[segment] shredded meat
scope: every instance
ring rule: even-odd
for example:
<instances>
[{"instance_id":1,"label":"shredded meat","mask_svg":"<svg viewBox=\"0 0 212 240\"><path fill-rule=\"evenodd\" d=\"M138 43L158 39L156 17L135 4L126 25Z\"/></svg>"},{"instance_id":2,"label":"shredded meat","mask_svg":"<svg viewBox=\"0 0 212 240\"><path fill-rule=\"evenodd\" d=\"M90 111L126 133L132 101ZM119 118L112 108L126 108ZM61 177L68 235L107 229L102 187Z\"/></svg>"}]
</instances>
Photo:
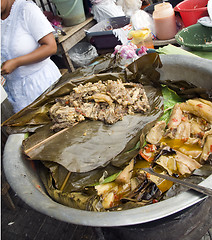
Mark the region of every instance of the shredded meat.
<instances>
[{"instance_id":1,"label":"shredded meat","mask_svg":"<svg viewBox=\"0 0 212 240\"><path fill-rule=\"evenodd\" d=\"M100 81L96 83L89 82L84 85L80 84L79 86L74 88L72 92L68 95L62 98L56 99L56 103L51 108L49 112L51 118L54 124L52 128L54 130L59 130L65 127L71 126L78 122L84 121L85 119L98 120L102 121L108 124L112 124L118 121L123 119L124 116L128 114L141 113L146 113L150 108L146 94L144 89L141 84L133 83L124 83L120 80L115 81L109 80L105 82Z\"/></svg>"}]
</instances>

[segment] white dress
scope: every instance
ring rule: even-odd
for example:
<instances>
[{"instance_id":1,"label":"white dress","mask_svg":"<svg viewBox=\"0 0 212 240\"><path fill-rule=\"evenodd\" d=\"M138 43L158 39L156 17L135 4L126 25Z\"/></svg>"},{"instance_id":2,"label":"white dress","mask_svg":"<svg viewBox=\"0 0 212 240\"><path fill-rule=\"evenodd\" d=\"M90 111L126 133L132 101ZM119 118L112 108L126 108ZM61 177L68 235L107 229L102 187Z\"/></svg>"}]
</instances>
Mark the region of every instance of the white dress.
<instances>
[{"instance_id":1,"label":"white dress","mask_svg":"<svg viewBox=\"0 0 212 240\"><path fill-rule=\"evenodd\" d=\"M1 20L1 63L7 60L30 53L39 46L38 42L41 38L54 31L50 23L36 4L30 1L22 0L15 0L12 6L10 14L5 20ZM3 76L6 78L5 89L8 95L9 100L13 106L15 112L19 111L34 101L38 97L57 80L59 79L61 75L59 70L51 59L47 58L41 62L20 67L10 74Z\"/></svg>"}]
</instances>

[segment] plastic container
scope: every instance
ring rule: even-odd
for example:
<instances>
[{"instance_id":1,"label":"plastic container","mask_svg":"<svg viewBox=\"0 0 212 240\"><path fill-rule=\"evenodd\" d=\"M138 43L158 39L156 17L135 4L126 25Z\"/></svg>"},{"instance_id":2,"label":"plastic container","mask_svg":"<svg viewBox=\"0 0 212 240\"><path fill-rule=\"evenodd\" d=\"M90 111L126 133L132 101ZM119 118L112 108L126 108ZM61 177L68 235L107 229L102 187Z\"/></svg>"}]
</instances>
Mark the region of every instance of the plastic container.
<instances>
[{"instance_id":1,"label":"plastic container","mask_svg":"<svg viewBox=\"0 0 212 240\"><path fill-rule=\"evenodd\" d=\"M83 1L81 0L52 0L52 1L55 5L58 12L58 16L62 18L63 20L63 24L66 26L71 26L76 25L86 20L84 9Z\"/></svg>"},{"instance_id":2,"label":"plastic container","mask_svg":"<svg viewBox=\"0 0 212 240\"><path fill-rule=\"evenodd\" d=\"M192 25L197 23L198 19L205 16L208 16L207 6L208 0L184 0L184 1L180 3L175 6L174 10L180 13L181 16L185 27Z\"/></svg>"},{"instance_id":3,"label":"plastic container","mask_svg":"<svg viewBox=\"0 0 212 240\"><path fill-rule=\"evenodd\" d=\"M154 49L154 43L153 45L152 35L150 29L146 28L143 29L135 30L130 31L128 37L130 41L131 39L131 42L135 44L138 48L141 48L141 46L146 46L144 47Z\"/></svg>"},{"instance_id":4,"label":"plastic container","mask_svg":"<svg viewBox=\"0 0 212 240\"><path fill-rule=\"evenodd\" d=\"M212 28L203 26L202 25L198 23L199 24L195 24L182 29L181 31L177 33L175 37L178 44L187 47L192 50L197 51L201 51L212 52Z\"/></svg>"},{"instance_id":5,"label":"plastic container","mask_svg":"<svg viewBox=\"0 0 212 240\"><path fill-rule=\"evenodd\" d=\"M165 40L172 39L175 35L177 32L176 22L174 10L171 4L167 2L163 2L154 6L153 18L155 27L156 37L160 40Z\"/></svg>"},{"instance_id":6,"label":"plastic container","mask_svg":"<svg viewBox=\"0 0 212 240\"><path fill-rule=\"evenodd\" d=\"M86 32L86 36L89 42L93 45L94 45L97 50L104 49L112 49L117 45L121 45L122 43L118 39L113 33L113 29L116 29L121 28L125 26L130 23L130 18L125 16L120 16L122 17L117 17L106 19L98 23L92 27L87 31Z\"/></svg>"}]
</instances>

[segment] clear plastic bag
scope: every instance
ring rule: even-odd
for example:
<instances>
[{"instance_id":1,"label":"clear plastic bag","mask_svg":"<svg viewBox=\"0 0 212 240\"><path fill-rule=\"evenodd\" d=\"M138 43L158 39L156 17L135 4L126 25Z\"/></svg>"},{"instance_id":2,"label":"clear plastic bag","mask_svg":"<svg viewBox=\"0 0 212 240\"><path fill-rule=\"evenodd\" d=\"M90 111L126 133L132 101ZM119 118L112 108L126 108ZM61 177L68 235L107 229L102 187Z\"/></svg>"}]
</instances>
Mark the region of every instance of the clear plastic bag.
<instances>
[{"instance_id":1,"label":"clear plastic bag","mask_svg":"<svg viewBox=\"0 0 212 240\"><path fill-rule=\"evenodd\" d=\"M126 16L131 17L136 11L141 9L142 5L142 1L140 0L117 0L117 5L120 5L122 8Z\"/></svg>"},{"instance_id":2,"label":"clear plastic bag","mask_svg":"<svg viewBox=\"0 0 212 240\"><path fill-rule=\"evenodd\" d=\"M125 14L123 11L121 6L115 5L117 4L113 1L115 0L93 0L93 5L91 9L91 13L93 14L94 18L97 22L99 22L108 18L114 17L125 16Z\"/></svg>"},{"instance_id":3,"label":"clear plastic bag","mask_svg":"<svg viewBox=\"0 0 212 240\"><path fill-rule=\"evenodd\" d=\"M89 65L90 62L98 56L98 54L96 49L94 46L87 42L81 42L77 44L72 48L70 49L68 53L71 60L72 60L74 67L81 67Z\"/></svg>"},{"instance_id":4,"label":"clear plastic bag","mask_svg":"<svg viewBox=\"0 0 212 240\"><path fill-rule=\"evenodd\" d=\"M148 13L143 10L137 10L131 17L131 23L134 29L136 30L144 28L147 28L151 30L151 32L155 34L154 22L153 21L152 17Z\"/></svg>"}]
</instances>

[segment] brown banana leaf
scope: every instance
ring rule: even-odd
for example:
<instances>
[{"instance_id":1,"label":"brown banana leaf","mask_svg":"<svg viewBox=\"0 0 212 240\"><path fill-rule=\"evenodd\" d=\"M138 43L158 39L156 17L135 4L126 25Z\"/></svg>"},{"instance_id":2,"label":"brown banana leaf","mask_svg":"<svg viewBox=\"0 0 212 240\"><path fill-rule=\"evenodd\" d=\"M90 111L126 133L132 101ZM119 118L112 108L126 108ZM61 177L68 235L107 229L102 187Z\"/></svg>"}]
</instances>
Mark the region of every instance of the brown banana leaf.
<instances>
[{"instance_id":1,"label":"brown banana leaf","mask_svg":"<svg viewBox=\"0 0 212 240\"><path fill-rule=\"evenodd\" d=\"M104 124L103 122L90 120L79 123L75 126L70 128L64 129L57 133L51 132L49 124L37 130L35 134L34 134L24 141L23 145L24 153L32 160L51 161L56 162L65 167L68 171L75 172L88 172L99 167L104 167L112 161L112 164L119 167L132 158L136 154L138 150L128 151L133 148L139 140L141 129L148 123L157 120L163 112L163 99L160 88L159 90L150 85L151 79L145 87L151 108L150 112L144 115L140 114L130 115L125 116L123 120L111 125ZM157 55L146 55L144 59L146 65L140 64L140 60L130 65L131 72L126 76L130 76L134 75L134 81L141 81L142 77L141 74L145 69L144 79L148 79L148 74L151 75L149 79L154 78L159 78L157 71L153 71L153 64L157 63L160 67L160 60ZM74 84L69 82L64 84L59 88L55 88L54 93L58 92L54 96L60 96L68 94L73 87L80 83L85 83L89 81L94 82L101 80L107 80L109 79L116 80L121 78L124 82L124 74L122 73L106 73L94 75L82 78L75 79ZM148 65L147 60L150 59L149 68L152 70L148 72L148 68L143 66ZM137 72L132 72L134 68ZM51 94L53 95L53 90Z\"/></svg>"},{"instance_id":2,"label":"brown banana leaf","mask_svg":"<svg viewBox=\"0 0 212 240\"><path fill-rule=\"evenodd\" d=\"M171 89L177 93L181 98L185 100L193 98L201 98L206 99L211 101L212 99L212 89L207 89L200 87L195 86L195 85L184 80L178 81L166 80L160 83L163 84L164 84Z\"/></svg>"},{"instance_id":3,"label":"brown banana leaf","mask_svg":"<svg viewBox=\"0 0 212 240\"><path fill-rule=\"evenodd\" d=\"M76 173L70 172L65 168L59 164L52 162L42 161L43 165L50 170L50 173L54 181L54 184L55 188L64 192L82 191L85 187L92 186L95 184L99 183L99 179L102 177L104 172L107 172L107 176L110 176L120 171L120 169L112 166L113 165L109 165L104 168L96 169L89 172L83 173Z\"/></svg>"},{"instance_id":4,"label":"brown banana leaf","mask_svg":"<svg viewBox=\"0 0 212 240\"><path fill-rule=\"evenodd\" d=\"M151 111L145 115L138 114L125 116L122 121L119 121L112 125L107 125L100 121L90 121L90 120L79 123L76 126L61 130L60 132L52 133L48 125L40 129L34 134L25 140L23 144L24 153L32 160L52 161L58 163L63 166L68 170L72 172L87 172L97 168L106 166L112 159L112 164L118 167L122 165L136 154L138 150L130 152L128 151L133 148L139 140L142 128L148 123L157 120L163 112L163 98L160 90L151 86L145 87L151 108Z\"/></svg>"},{"instance_id":5,"label":"brown banana leaf","mask_svg":"<svg viewBox=\"0 0 212 240\"><path fill-rule=\"evenodd\" d=\"M56 201L64 205L74 208L85 210L87 209L87 205L91 196L87 195L82 192L64 192L56 188L55 187L53 183L52 175L50 174L46 168L41 168L40 171L40 176L45 188L50 196L51 197Z\"/></svg>"},{"instance_id":6,"label":"brown banana leaf","mask_svg":"<svg viewBox=\"0 0 212 240\"><path fill-rule=\"evenodd\" d=\"M161 62L158 53L151 53L140 58L129 66L129 70L118 67L119 64L114 57L111 57L111 54L107 54L95 59L95 62L89 66L84 68L80 68L72 73L68 73L63 76L54 84L49 88L42 94L32 103L14 115L3 123L2 126L7 126L9 130L8 131L9 133L32 132L38 127L50 123L48 112L50 108L54 103L55 98L63 96L68 94L76 85L90 81L94 82L99 78L97 74L101 73L101 79L104 80L121 78L123 80L125 79L129 81L140 81L148 79L148 83L158 81L159 77L159 73L156 70L156 68L161 66ZM133 71L136 70L136 73Z\"/></svg>"},{"instance_id":7,"label":"brown banana leaf","mask_svg":"<svg viewBox=\"0 0 212 240\"><path fill-rule=\"evenodd\" d=\"M96 193L95 187L89 187L87 183L96 183L105 171L107 171L109 176L118 171L115 167L108 166L105 168L94 170L90 172L86 173L71 173L69 178L64 189L62 190L58 188L55 183L55 179L60 181L61 184L63 184L61 180L66 178L66 169L56 163L45 162L45 167L40 167L39 174L46 190L51 198L57 202L66 206L78 209L92 211L97 211L99 212L106 211L100 203L100 200ZM118 208L124 210L142 206L142 203L130 202L121 204L115 208L109 210L111 211L116 211Z\"/></svg>"},{"instance_id":8,"label":"brown banana leaf","mask_svg":"<svg viewBox=\"0 0 212 240\"><path fill-rule=\"evenodd\" d=\"M139 139L141 129L149 122L154 121L159 118L163 111L163 99L160 89L153 88L152 82L159 80L159 74L155 68L161 67L161 63L158 54L153 53L144 56L132 63L126 71L114 72L114 69L118 69L118 64L112 59L107 56L98 60L98 64L95 64L86 70L82 69L71 74L66 75L62 78L30 105L15 115L4 124L13 127L19 127L23 130L25 126L27 130L32 126L45 126L38 129L34 134L24 141L23 148L26 155L32 160L50 161L57 162L71 172L88 172L99 167L104 167L112 161L113 165L118 166L122 165L136 154L138 150L128 151L135 146ZM99 121L88 121L82 122L71 128L65 129L55 134L50 129L50 119L48 119L48 111L54 102L55 98L69 94L74 87L81 83L103 81L108 79L117 80L141 82L145 81L145 88L150 102L151 110L147 115L138 114L125 116L123 120L111 125L107 125ZM106 73L96 74L92 74L95 72L102 72Z\"/></svg>"}]
</instances>

